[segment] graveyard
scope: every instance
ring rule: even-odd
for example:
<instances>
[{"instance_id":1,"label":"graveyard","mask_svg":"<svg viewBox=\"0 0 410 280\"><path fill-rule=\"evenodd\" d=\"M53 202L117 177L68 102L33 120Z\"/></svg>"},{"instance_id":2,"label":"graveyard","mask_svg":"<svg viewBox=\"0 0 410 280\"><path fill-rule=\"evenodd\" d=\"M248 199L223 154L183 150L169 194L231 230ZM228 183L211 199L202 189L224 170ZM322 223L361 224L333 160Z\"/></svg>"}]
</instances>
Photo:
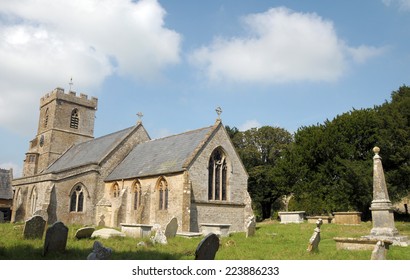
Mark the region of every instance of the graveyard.
<instances>
[{"instance_id":1,"label":"graveyard","mask_svg":"<svg viewBox=\"0 0 410 280\"><path fill-rule=\"evenodd\" d=\"M310 238L315 231L316 224L305 221L301 223L281 223L277 220L268 220L256 224L255 234L247 237L244 232L231 233L227 236L219 238L219 248L215 255L215 260L370 260L373 249L363 250L345 250L336 248L335 237L346 237L357 238L368 234L372 228L372 223L368 221L355 225L333 224L321 224L320 229L320 241L316 250L308 251ZM178 235L167 240L166 244L155 242L150 238L154 235L137 238L126 236L117 236L109 238L91 237L79 239L75 237L76 233L83 226L77 225L69 225L65 250L61 251L50 252L44 255L46 233L40 238L24 238L24 223L1 223L0 228L0 259L5 260L85 260L92 253L96 240L102 246L110 249L110 260L194 260L198 244L203 240L204 236L186 237ZM390 246L386 256L386 260L410 260L410 247ZM403 221L395 221L395 226L402 235L410 236L410 223ZM102 229L97 227L96 231Z\"/></svg>"}]
</instances>

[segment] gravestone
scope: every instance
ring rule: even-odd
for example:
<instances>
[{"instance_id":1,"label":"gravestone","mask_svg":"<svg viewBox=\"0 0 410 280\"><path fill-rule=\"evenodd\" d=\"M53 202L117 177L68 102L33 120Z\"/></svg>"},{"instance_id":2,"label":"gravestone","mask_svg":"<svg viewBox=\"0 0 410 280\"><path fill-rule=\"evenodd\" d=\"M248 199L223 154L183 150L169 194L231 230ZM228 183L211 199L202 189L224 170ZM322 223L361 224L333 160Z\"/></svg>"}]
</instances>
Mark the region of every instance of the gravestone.
<instances>
[{"instance_id":1,"label":"gravestone","mask_svg":"<svg viewBox=\"0 0 410 280\"><path fill-rule=\"evenodd\" d=\"M121 232L114 229L108 228L102 228L104 229L97 230L92 233L91 237L93 238L98 237L106 239L113 237L125 237L125 234Z\"/></svg>"},{"instance_id":2,"label":"gravestone","mask_svg":"<svg viewBox=\"0 0 410 280\"><path fill-rule=\"evenodd\" d=\"M376 244L373 251L372 250L371 260L386 260L387 249L384 243L384 242L379 240Z\"/></svg>"},{"instance_id":3,"label":"gravestone","mask_svg":"<svg viewBox=\"0 0 410 280\"><path fill-rule=\"evenodd\" d=\"M93 227L85 227L77 230L75 234L75 238L80 239L87 238L91 238L92 235L95 230L95 228Z\"/></svg>"},{"instance_id":4,"label":"gravestone","mask_svg":"<svg viewBox=\"0 0 410 280\"><path fill-rule=\"evenodd\" d=\"M167 245L167 238L162 230L159 227L156 232L154 236L151 237L151 241L155 244L157 243L165 245L166 243Z\"/></svg>"},{"instance_id":5,"label":"gravestone","mask_svg":"<svg viewBox=\"0 0 410 280\"><path fill-rule=\"evenodd\" d=\"M312 236L309 241L309 244L307 250L309 252L317 252L320 240L320 226L323 224L322 219L318 219L318 220L316 223L316 227Z\"/></svg>"},{"instance_id":6,"label":"gravestone","mask_svg":"<svg viewBox=\"0 0 410 280\"><path fill-rule=\"evenodd\" d=\"M209 233L204 239L202 239L200 243L199 243L195 252L195 260L214 260L217 250L218 252L219 246L219 239L217 235L213 233Z\"/></svg>"},{"instance_id":7,"label":"gravestone","mask_svg":"<svg viewBox=\"0 0 410 280\"><path fill-rule=\"evenodd\" d=\"M25 222L24 230L23 231L23 235L25 239L42 239L43 237L46 225L46 221L40 216L37 215L35 216Z\"/></svg>"},{"instance_id":8,"label":"gravestone","mask_svg":"<svg viewBox=\"0 0 410 280\"><path fill-rule=\"evenodd\" d=\"M46 230L46 235L44 244L43 255L44 256L51 252L57 252L61 253L65 252L67 242L68 234L68 228L61 222L56 222Z\"/></svg>"},{"instance_id":9,"label":"gravestone","mask_svg":"<svg viewBox=\"0 0 410 280\"><path fill-rule=\"evenodd\" d=\"M246 237L254 236L256 231L256 224L255 219L253 216L247 224L246 227Z\"/></svg>"},{"instance_id":10,"label":"gravestone","mask_svg":"<svg viewBox=\"0 0 410 280\"><path fill-rule=\"evenodd\" d=\"M178 229L178 222L176 217L173 217L166 226L165 233L166 238L171 238L175 237Z\"/></svg>"},{"instance_id":11,"label":"gravestone","mask_svg":"<svg viewBox=\"0 0 410 280\"><path fill-rule=\"evenodd\" d=\"M36 210L33 214L33 216L40 216L46 221L48 221L48 214L45 210L39 209L40 210Z\"/></svg>"},{"instance_id":12,"label":"gravestone","mask_svg":"<svg viewBox=\"0 0 410 280\"><path fill-rule=\"evenodd\" d=\"M112 250L111 248L104 247L100 242L96 241L95 241L93 245L93 251L87 256L87 260L108 260L111 258Z\"/></svg>"}]
</instances>

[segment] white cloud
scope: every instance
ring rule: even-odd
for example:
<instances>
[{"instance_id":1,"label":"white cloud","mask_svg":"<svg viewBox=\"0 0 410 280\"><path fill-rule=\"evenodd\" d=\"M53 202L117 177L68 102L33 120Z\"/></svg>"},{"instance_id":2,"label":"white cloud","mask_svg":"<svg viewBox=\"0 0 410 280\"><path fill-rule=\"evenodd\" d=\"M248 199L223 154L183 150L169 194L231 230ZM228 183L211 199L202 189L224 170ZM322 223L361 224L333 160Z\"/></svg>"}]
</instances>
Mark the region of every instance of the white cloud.
<instances>
[{"instance_id":1,"label":"white cloud","mask_svg":"<svg viewBox=\"0 0 410 280\"><path fill-rule=\"evenodd\" d=\"M354 61L359 63L363 63L369 59L380 55L384 53L384 52L389 48L385 47L378 48L370 46L365 46L363 45L356 48L352 48L348 47L347 50L350 54Z\"/></svg>"},{"instance_id":2,"label":"white cloud","mask_svg":"<svg viewBox=\"0 0 410 280\"><path fill-rule=\"evenodd\" d=\"M410 11L410 0L382 0L382 1L385 5L389 7L389 6L393 5L394 6L398 6L399 10L406 11Z\"/></svg>"},{"instance_id":3,"label":"white cloud","mask_svg":"<svg viewBox=\"0 0 410 280\"><path fill-rule=\"evenodd\" d=\"M141 0L136 3L130 0L47 0L23 0L19 1L0 1L0 89L0 125L16 131L24 131L33 126L33 122L28 123L26 115L35 116L38 111L38 103L39 97L58 86L67 85L71 75L74 79L75 87L84 91L91 90L101 85L105 78L114 74L140 79L151 79L157 77L163 68L180 62L180 52L181 36L173 30L167 29L164 25L165 11L156 0Z\"/></svg>"},{"instance_id":4,"label":"white cloud","mask_svg":"<svg viewBox=\"0 0 410 280\"><path fill-rule=\"evenodd\" d=\"M343 40L339 39L333 26L332 22L324 19L313 13L298 13L285 8L273 8L264 13L252 14L244 17L243 21L248 32L248 36L229 38L217 38L209 45L196 50L190 56L191 62L205 72L208 78L212 81L229 80L227 81L242 82L282 83L296 81L333 81L342 76L347 67L349 53L357 51L352 47L346 46ZM363 46L355 53L364 59L368 50L375 54L375 48ZM356 53L360 51L360 55Z\"/></svg>"},{"instance_id":5,"label":"white cloud","mask_svg":"<svg viewBox=\"0 0 410 280\"><path fill-rule=\"evenodd\" d=\"M260 128L261 126L261 124L256 120L248 120L240 126L238 127L239 131L246 131L253 128Z\"/></svg>"}]
</instances>

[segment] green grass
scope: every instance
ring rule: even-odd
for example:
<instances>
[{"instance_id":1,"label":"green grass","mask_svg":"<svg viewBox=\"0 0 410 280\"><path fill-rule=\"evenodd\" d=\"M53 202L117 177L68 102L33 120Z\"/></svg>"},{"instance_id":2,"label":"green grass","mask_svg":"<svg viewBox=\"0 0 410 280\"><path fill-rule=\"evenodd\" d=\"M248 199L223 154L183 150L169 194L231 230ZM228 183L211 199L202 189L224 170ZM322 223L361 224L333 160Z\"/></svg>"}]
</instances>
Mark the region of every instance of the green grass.
<instances>
[{"instance_id":1,"label":"green grass","mask_svg":"<svg viewBox=\"0 0 410 280\"><path fill-rule=\"evenodd\" d=\"M358 251L336 250L336 244L332 237L358 237L369 234L372 227L370 222L352 226L332 224L323 224L321 228L321 239L318 253L307 253L308 242L316 225L307 223L299 224L281 224L277 222L266 222L257 224L256 236L246 238L244 233L235 233L228 237L220 238L220 247L216 255L216 259L223 260L370 260L371 251ZM167 245L154 245L147 239L122 238L100 239L91 239L75 240L74 235L79 226L69 226L69 235L67 243L66 252L62 254L52 254L42 257L43 245L44 240L23 240L23 224L14 224L6 223L0 225L0 260L85 260L92 249L94 241L98 240L106 247L113 249L112 259L123 260L193 260L197 246L202 237L191 238L177 237L169 240ZM410 260L410 247L403 247L391 246L386 258L390 260ZM396 222L396 227L402 235L410 236L410 222ZM136 246L139 241L145 241L146 247Z\"/></svg>"}]
</instances>

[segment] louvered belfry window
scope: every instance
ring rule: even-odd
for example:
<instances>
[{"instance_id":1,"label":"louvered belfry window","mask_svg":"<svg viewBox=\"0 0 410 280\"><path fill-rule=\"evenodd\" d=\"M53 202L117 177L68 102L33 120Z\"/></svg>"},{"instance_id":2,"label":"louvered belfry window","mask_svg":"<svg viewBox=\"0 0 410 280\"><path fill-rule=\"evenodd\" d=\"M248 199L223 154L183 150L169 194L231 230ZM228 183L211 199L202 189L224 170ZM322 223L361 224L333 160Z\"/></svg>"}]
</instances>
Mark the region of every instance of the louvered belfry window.
<instances>
[{"instance_id":1,"label":"louvered belfry window","mask_svg":"<svg viewBox=\"0 0 410 280\"><path fill-rule=\"evenodd\" d=\"M71 128L78 129L79 121L79 117L78 110L76 109L74 109L71 114L70 125Z\"/></svg>"}]
</instances>

